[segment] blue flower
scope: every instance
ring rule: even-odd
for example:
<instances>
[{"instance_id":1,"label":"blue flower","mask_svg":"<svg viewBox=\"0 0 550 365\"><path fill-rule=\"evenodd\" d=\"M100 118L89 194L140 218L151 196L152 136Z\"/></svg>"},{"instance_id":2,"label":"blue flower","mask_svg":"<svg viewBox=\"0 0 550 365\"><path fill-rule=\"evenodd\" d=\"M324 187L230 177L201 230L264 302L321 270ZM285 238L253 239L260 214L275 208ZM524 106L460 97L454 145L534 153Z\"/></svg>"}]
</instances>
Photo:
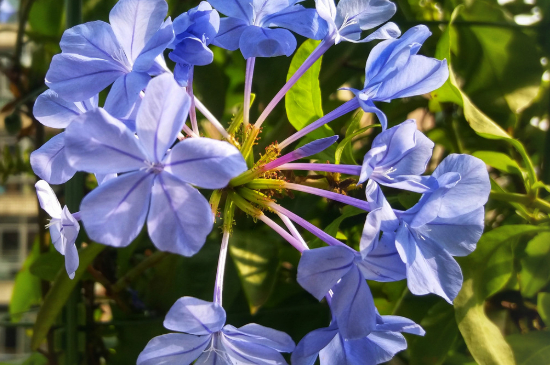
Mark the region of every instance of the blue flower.
<instances>
[{"instance_id":1,"label":"blue flower","mask_svg":"<svg viewBox=\"0 0 550 365\"><path fill-rule=\"evenodd\" d=\"M169 7L165 0L120 0L110 12L110 24L100 21L89 22L69 29L63 34L60 45L62 53L54 57L46 77L46 84L65 100L74 102L89 99L114 82L105 105L116 117L124 118L130 114L141 90L145 88L150 79L148 72L156 65L156 59L173 40L174 35L170 18L164 21Z\"/></svg>"},{"instance_id":2,"label":"blue flower","mask_svg":"<svg viewBox=\"0 0 550 365\"><path fill-rule=\"evenodd\" d=\"M386 362L392 359L395 354L407 348L406 340L400 332L408 333L422 336L426 333L419 325L406 318L395 316L381 316L376 313L376 327L369 335L358 339L344 339L335 319L328 328L323 328L310 332L300 341L292 355L292 365L313 365L319 356L321 365L374 365Z\"/></svg>"},{"instance_id":3,"label":"blue flower","mask_svg":"<svg viewBox=\"0 0 550 365\"><path fill-rule=\"evenodd\" d=\"M297 282L320 301L329 291L332 295L331 305L333 316L339 324L340 332L345 339L356 339L364 337L376 329L376 312L373 297L365 280L392 281L405 279L405 271L397 253L393 241L385 240L371 244L370 251L372 259L364 260L361 255L348 247L338 246L326 247L304 251L298 267Z\"/></svg>"},{"instance_id":4,"label":"blue flower","mask_svg":"<svg viewBox=\"0 0 550 365\"><path fill-rule=\"evenodd\" d=\"M79 265L79 261L78 252L75 243L80 227L77 221L78 213L71 214L66 205L63 210L55 194L46 181L40 180L35 185L40 206L50 215L51 219L48 225L52 242L56 250L65 257L65 265L67 273L72 280Z\"/></svg>"},{"instance_id":5,"label":"blue flower","mask_svg":"<svg viewBox=\"0 0 550 365\"><path fill-rule=\"evenodd\" d=\"M39 122L48 127L58 129L67 128L74 118L87 111L97 107L98 99L97 95L87 100L80 102L69 102L59 97L56 93L51 90L47 90L37 98L33 111L34 116ZM63 184L73 177L76 172L76 170L70 166L65 156L65 152L64 133L60 133L52 138L37 150L30 154L30 162L34 172L42 179L51 184Z\"/></svg>"},{"instance_id":6,"label":"blue flower","mask_svg":"<svg viewBox=\"0 0 550 365\"><path fill-rule=\"evenodd\" d=\"M375 28L389 20L396 12L396 5L387 0L340 0L336 7L334 0L316 0L316 8L319 14L328 24L328 37L332 38L337 45L340 41L359 42L367 42L376 39L382 39L395 38L400 35L400 29L393 23L389 23L379 29L361 41L360 39L362 31Z\"/></svg>"},{"instance_id":7,"label":"blue flower","mask_svg":"<svg viewBox=\"0 0 550 365\"><path fill-rule=\"evenodd\" d=\"M221 19L219 32L213 44L229 50L235 50L240 48L244 58L259 57L272 57L284 55L290 56L296 48L296 39L289 30L311 39L323 39L327 33L327 25L314 9L307 9L297 3L301 0L208 0L216 9L229 17ZM279 27L276 29L269 29L273 27Z\"/></svg>"},{"instance_id":8,"label":"blue flower","mask_svg":"<svg viewBox=\"0 0 550 365\"><path fill-rule=\"evenodd\" d=\"M82 221L91 240L118 247L127 246L139 234L146 219L149 234L154 244L161 250L189 256L199 251L213 226L213 216L208 202L193 185L203 188L216 189L225 187L229 180L248 169L240 152L229 143L205 138L189 138L177 144L170 150L183 126L189 109L190 98L168 73L153 79L149 84L136 119L137 136L125 125L102 109L95 109L79 116L67 127L65 140L67 159L73 168L98 174L119 174L119 176L104 183L84 198L81 205Z\"/></svg>"},{"instance_id":9,"label":"blue flower","mask_svg":"<svg viewBox=\"0 0 550 365\"><path fill-rule=\"evenodd\" d=\"M208 47L217 35L220 25L220 18L218 12L212 9L211 5L207 1L202 1L198 6L181 15L174 19L173 26L175 34L175 38L173 42L169 47L174 49L169 55L172 61L176 62L174 73L175 78L182 87L187 86L190 69L194 66L203 66L212 63L213 59L213 53Z\"/></svg>"},{"instance_id":10,"label":"blue flower","mask_svg":"<svg viewBox=\"0 0 550 365\"><path fill-rule=\"evenodd\" d=\"M363 90L350 89L356 96L363 111L376 113L384 130L387 128L387 119L384 113L374 105L374 101L389 102L394 99L421 95L432 91L442 86L449 76L449 72L446 59L442 61L418 55L417 54L422 44L431 34L427 27L423 25L419 25L410 29L398 39L385 40L374 47L367 60L365 82Z\"/></svg>"},{"instance_id":11,"label":"blue flower","mask_svg":"<svg viewBox=\"0 0 550 365\"><path fill-rule=\"evenodd\" d=\"M287 364L280 352L293 352L295 344L289 336L282 332L255 324L249 324L239 328L226 324L226 313L222 306L216 303L208 302L190 297L183 297L178 300L167 314L164 325L167 329L183 333L175 333L159 336L151 340L140 355L137 361L137 365L187 365L196 360L195 365L220 364L247 364L270 365Z\"/></svg>"},{"instance_id":12,"label":"blue flower","mask_svg":"<svg viewBox=\"0 0 550 365\"><path fill-rule=\"evenodd\" d=\"M490 183L485 164L474 156L453 154L446 157L434 172L430 181L431 191L423 195L418 203L406 212L398 214L400 222L396 237L396 246L401 258L406 265L408 286L412 293L419 295L434 293L452 303L462 286L462 274L459 266L452 256L465 256L472 252L482 234L484 225L484 210L483 205L487 202L490 191Z\"/></svg>"},{"instance_id":13,"label":"blue flower","mask_svg":"<svg viewBox=\"0 0 550 365\"><path fill-rule=\"evenodd\" d=\"M371 148L364 157L359 183L363 183L369 179L383 185L395 188L424 193L429 188L424 184L429 177L420 177L424 172L432 154L434 143L421 132L417 128L415 120L408 120L379 134L373 141Z\"/></svg>"}]
</instances>

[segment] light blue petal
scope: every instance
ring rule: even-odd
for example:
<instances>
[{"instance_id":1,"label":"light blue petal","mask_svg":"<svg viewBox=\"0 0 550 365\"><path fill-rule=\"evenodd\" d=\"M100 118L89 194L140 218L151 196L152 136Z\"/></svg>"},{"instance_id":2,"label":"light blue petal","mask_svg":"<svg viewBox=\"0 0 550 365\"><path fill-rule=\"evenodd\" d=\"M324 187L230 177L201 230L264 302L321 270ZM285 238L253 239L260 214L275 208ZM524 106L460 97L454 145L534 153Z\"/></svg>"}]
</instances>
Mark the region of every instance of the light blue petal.
<instances>
[{"instance_id":1,"label":"light blue petal","mask_svg":"<svg viewBox=\"0 0 550 365\"><path fill-rule=\"evenodd\" d=\"M388 122L386 116L380 109L376 107L372 101L373 100L363 100L359 95L358 98L359 104L364 111L368 113L372 113L376 114L382 127L383 131L387 129Z\"/></svg>"},{"instance_id":2,"label":"light blue petal","mask_svg":"<svg viewBox=\"0 0 550 365\"><path fill-rule=\"evenodd\" d=\"M193 66L189 64L185 63L186 64L178 63L175 65L174 72L174 78L180 87L187 87L188 85L189 78L190 72Z\"/></svg>"},{"instance_id":3,"label":"light blue petal","mask_svg":"<svg viewBox=\"0 0 550 365\"><path fill-rule=\"evenodd\" d=\"M266 17L262 21L262 26L267 27L280 27L290 30L307 38L319 40L325 38L328 32L328 23L320 17L315 9L307 9L300 5L294 5Z\"/></svg>"},{"instance_id":4,"label":"light blue petal","mask_svg":"<svg viewBox=\"0 0 550 365\"><path fill-rule=\"evenodd\" d=\"M84 100L93 97L128 71L117 62L100 59L86 57L75 54L58 54L53 57L52 62L46 76L46 84L61 97L66 100L75 102Z\"/></svg>"},{"instance_id":5,"label":"light blue petal","mask_svg":"<svg viewBox=\"0 0 550 365\"><path fill-rule=\"evenodd\" d=\"M395 14L396 10L395 4L387 0L372 0L368 1L360 0L340 0L337 7L337 11L335 21L336 25L340 30L341 36L348 38L357 38L361 35L361 31L374 28L386 22ZM345 21L348 25L344 24Z\"/></svg>"},{"instance_id":6,"label":"light blue petal","mask_svg":"<svg viewBox=\"0 0 550 365\"><path fill-rule=\"evenodd\" d=\"M205 301L191 297L184 297L179 299L169 310L164 321L164 327L170 330L180 332L184 332L196 335L207 335L221 330L225 324L226 318L226 312L219 304Z\"/></svg>"},{"instance_id":7,"label":"light blue petal","mask_svg":"<svg viewBox=\"0 0 550 365\"><path fill-rule=\"evenodd\" d=\"M442 205L440 210L438 216L442 218L450 218L470 212L482 206L487 202L490 191L490 181L486 166L480 159L469 155L465 155L451 154L444 159L434 172L433 176L437 178L449 172L459 173L461 178L455 187L446 192L442 200Z\"/></svg>"},{"instance_id":8,"label":"light blue petal","mask_svg":"<svg viewBox=\"0 0 550 365\"><path fill-rule=\"evenodd\" d=\"M484 226L484 220L485 212L483 206L473 211L457 217L449 218L437 218L424 226L416 228L415 231L424 236L428 237L437 243L453 256L465 256L474 251L479 240L483 232Z\"/></svg>"},{"instance_id":9,"label":"light blue petal","mask_svg":"<svg viewBox=\"0 0 550 365\"><path fill-rule=\"evenodd\" d=\"M148 211L154 175L141 171L121 175L109 181L95 189L84 198L81 205L81 218L88 235L93 241L116 247L124 247L130 244L138 235L141 231Z\"/></svg>"},{"instance_id":10,"label":"light blue petal","mask_svg":"<svg viewBox=\"0 0 550 365\"><path fill-rule=\"evenodd\" d=\"M221 13L229 17L237 18L241 20L245 21L249 24L252 24L253 13L252 0L209 0L210 4Z\"/></svg>"},{"instance_id":11,"label":"light blue petal","mask_svg":"<svg viewBox=\"0 0 550 365\"><path fill-rule=\"evenodd\" d=\"M328 345L338 334L337 327L329 327L315 330L307 334L298 344L291 357L292 365L314 365L320 351Z\"/></svg>"},{"instance_id":12,"label":"light blue petal","mask_svg":"<svg viewBox=\"0 0 550 365\"><path fill-rule=\"evenodd\" d=\"M211 341L211 336L199 336L184 334L168 334L156 337L151 340L140 354L137 360L137 365L189 365L200 356Z\"/></svg>"},{"instance_id":13,"label":"light blue petal","mask_svg":"<svg viewBox=\"0 0 550 365\"><path fill-rule=\"evenodd\" d=\"M109 16L109 19L113 30L126 55L131 62L135 61L146 45L159 29L163 23L168 11L168 5L165 0L120 0L112 9Z\"/></svg>"},{"instance_id":14,"label":"light blue petal","mask_svg":"<svg viewBox=\"0 0 550 365\"><path fill-rule=\"evenodd\" d=\"M75 54L91 58L100 59L119 63L121 67L128 68L129 64L125 56L121 51L121 46L116 38L110 25L102 21L94 21L75 26L65 31L60 42L60 46L63 52Z\"/></svg>"},{"instance_id":15,"label":"light blue petal","mask_svg":"<svg viewBox=\"0 0 550 365\"><path fill-rule=\"evenodd\" d=\"M187 117L190 105L190 99L186 92L179 86L170 74L164 74L153 79L149 84L136 119L137 134L141 142L152 162L161 162L166 152L176 140L177 134L180 132Z\"/></svg>"},{"instance_id":16,"label":"light blue petal","mask_svg":"<svg viewBox=\"0 0 550 365\"><path fill-rule=\"evenodd\" d=\"M396 24L392 22L388 22L365 38L361 42L365 42L363 43L369 42L373 40L382 40L393 39L397 38L401 35L401 31Z\"/></svg>"},{"instance_id":17,"label":"light blue petal","mask_svg":"<svg viewBox=\"0 0 550 365\"><path fill-rule=\"evenodd\" d=\"M400 257L395 245L395 234L392 232L384 232L382 238L375 244L373 249L363 256L362 260L357 262L357 265L365 279L370 280L375 280L381 282L389 282L402 280L406 278L406 267Z\"/></svg>"},{"instance_id":18,"label":"light blue petal","mask_svg":"<svg viewBox=\"0 0 550 365\"><path fill-rule=\"evenodd\" d=\"M68 181L76 173L76 169L70 166L65 155L65 148L64 133L61 133L53 137L40 148L31 153L30 158L30 162L34 173L44 180L51 184L62 184Z\"/></svg>"},{"instance_id":19,"label":"light blue petal","mask_svg":"<svg viewBox=\"0 0 550 365\"><path fill-rule=\"evenodd\" d=\"M117 177L117 174L95 174L95 175L98 185L102 185L104 183Z\"/></svg>"},{"instance_id":20,"label":"light blue petal","mask_svg":"<svg viewBox=\"0 0 550 365\"><path fill-rule=\"evenodd\" d=\"M176 63L187 63L192 65L201 66L207 65L213 62L214 55L212 51L199 39L195 37L188 37L180 41L172 52L169 54L169 58Z\"/></svg>"},{"instance_id":21,"label":"light blue petal","mask_svg":"<svg viewBox=\"0 0 550 365\"><path fill-rule=\"evenodd\" d=\"M269 347L260 345L250 342L238 340L228 336L222 336L221 340L223 347L226 351L226 355L230 364L265 365L287 365L287 363L282 355L276 350Z\"/></svg>"},{"instance_id":22,"label":"light blue petal","mask_svg":"<svg viewBox=\"0 0 550 365\"><path fill-rule=\"evenodd\" d=\"M170 69L168 68L163 54L159 54L155 59L154 63L151 67L147 72L150 76L156 76L160 75L164 73L171 73Z\"/></svg>"},{"instance_id":23,"label":"light blue petal","mask_svg":"<svg viewBox=\"0 0 550 365\"><path fill-rule=\"evenodd\" d=\"M425 94L435 90L442 86L449 77L448 65L446 60L441 61L423 56L416 55L411 56L406 66L401 69L394 77L383 82L378 91L376 96L376 100L384 100L408 97Z\"/></svg>"},{"instance_id":24,"label":"light blue petal","mask_svg":"<svg viewBox=\"0 0 550 365\"><path fill-rule=\"evenodd\" d=\"M209 203L199 191L187 184L183 183L168 173L164 172L159 174L153 187L153 194L151 204L151 211L147 223L149 235L155 246L161 250L187 256L191 256L197 253L205 243L207 235L211 232L213 225L213 215Z\"/></svg>"},{"instance_id":25,"label":"light blue petal","mask_svg":"<svg viewBox=\"0 0 550 365\"><path fill-rule=\"evenodd\" d=\"M363 339L345 342L345 346L349 359L349 364L363 364L364 359L369 359L368 364L379 364L384 363L392 359L395 355L397 353L406 349L407 345L405 338L401 334L392 332L375 332Z\"/></svg>"},{"instance_id":26,"label":"light blue petal","mask_svg":"<svg viewBox=\"0 0 550 365\"><path fill-rule=\"evenodd\" d=\"M74 242L72 244L68 244L66 248L65 255L65 265L66 271L68 275L71 280L74 279L76 270L78 269L79 264L79 260L78 251Z\"/></svg>"},{"instance_id":27,"label":"light blue petal","mask_svg":"<svg viewBox=\"0 0 550 365\"><path fill-rule=\"evenodd\" d=\"M53 90L48 90L37 97L33 110L33 114L40 123L48 127L59 129L67 127L74 118L82 113L78 106L73 102L69 102L61 98Z\"/></svg>"},{"instance_id":28,"label":"light blue petal","mask_svg":"<svg viewBox=\"0 0 550 365\"><path fill-rule=\"evenodd\" d=\"M371 205L375 214L372 219L377 218L371 222L377 230L377 221L379 221L379 229L385 232L393 232L398 228L399 222L394 212L379 186L374 180L370 180L367 185L366 190L365 188L367 200ZM372 242L373 233L374 232L367 227L367 234L370 232L369 236L365 238L365 243ZM368 218L366 222L369 222Z\"/></svg>"},{"instance_id":29,"label":"light blue petal","mask_svg":"<svg viewBox=\"0 0 550 365\"><path fill-rule=\"evenodd\" d=\"M224 334L225 335L237 341L244 341L268 347L276 350L280 352L285 352L290 353L295 350L296 345L290 336L283 332L267 327L266 327L254 323L248 324L239 328L238 329L230 325L226 325L223 330Z\"/></svg>"},{"instance_id":30,"label":"light blue petal","mask_svg":"<svg viewBox=\"0 0 550 365\"><path fill-rule=\"evenodd\" d=\"M211 43L219 47L233 51L238 49L241 36L245 29L249 26L248 22L237 18L222 18L220 21L220 27L219 31L215 39Z\"/></svg>"},{"instance_id":31,"label":"light blue petal","mask_svg":"<svg viewBox=\"0 0 550 365\"><path fill-rule=\"evenodd\" d=\"M174 39L174 32L172 27L172 23L169 17L162 25L158 31L151 37L139 54L134 63L133 68L134 71L143 72L147 72L153 65L157 57L163 53L166 48Z\"/></svg>"},{"instance_id":32,"label":"light blue petal","mask_svg":"<svg viewBox=\"0 0 550 365\"><path fill-rule=\"evenodd\" d=\"M174 20L174 31L177 38L174 43L178 43L181 35L192 35L200 39L204 39L207 45L211 43L218 33L220 25L220 17L218 12L212 9L211 5L207 1L202 1L198 6L179 16Z\"/></svg>"},{"instance_id":33,"label":"light blue petal","mask_svg":"<svg viewBox=\"0 0 550 365\"><path fill-rule=\"evenodd\" d=\"M421 45L432 34L425 25L419 25L411 28L398 39L392 39L384 41L375 46L369 55L366 65L365 71L366 75L365 83L368 84L375 76L379 74L394 57L399 54L405 49L411 49L411 45Z\"/></svg>"},{"instance_id":34,"label":"light blue petal","mask_svg":"<svg viewBox=\"0 0 550 365\"><path fill-rule=\"evenodd\" d=\"M382 322L383 323L377 324L377 331L403 332L423 336L426 334L422 327L410 319L398 316L381 316Z\"/></svg>"},{"instance_id":35,"label":"light blue petal","mask_svg":"<svg viewBox=\"0 0 550 365\"><path fill-rule=\"evenodd\" d=\"M254 26L250 26L245 29L239 41L239 47L245 59L253 57L273 57L285 55L288 57L294 53L297 44L294 35L288 30L279 28L277 29L267 29Z\"/></svg>"},{"instance_id":36,"label":"light blue petal","mask_svg":"<svg viewBox=\"0 0 550 365\"><path fill-rule=\"evenodd\" d=\"M364 278L357 267L353 267L332 290L334 293L331 305L334 317L338 325L340 335L346 339L356 339L365 337L376 328L376 310L371 292Z\"/></svg>"},{"instance_id":37,"label":"light blue petal","mask_svg":"<svg viewBox=\"0 0 550 365\"><path fill-rule=\"evenodd\" d=\"M166 171L174 175L181 180L202 188L213 189L218 189L226 187L230 180L247 170L247 167L243 157L237 149L227 142L219 141L207 138L188 138L178 143L167 155L164 161Z\"/></svg>"},{"instance_id":38,"label":"light blue petal","mask_svg":"<svg viewBox=\"0 0 550 365\"><path fill-rule=\"evenodd\" d=\"M344 345L344 341L338 333L327 346L320 351L319 357L321 365L374 365L369 362L370 358L365 359L359 364L352 363L348 362L348 357L345 350Z\"/></svg>"},{"instance_id":39,"label":"light blue petal","mask_svg":"<svg viewBox=\"0 0 550 365\"><path fill-rule=\"evenodd\" d=\"M211 337L211 341L207 349L203 350L203 352L196 361L193 365L212 365L231 364L230 359L227 354L227 351L224 346L222 339L223 336L221 332L216 332Z\"/></svg>"},{"instance_id":40,"label":"light blue petal","mask_svg":"<svg viewBox=\"0 0 550 365\"><path fill-rule=\"evenodd\" d=\"M300 285L320 301L336 283L353 268L353 262L356 256L354 252L344 247L339 247L333 246L331 247L325 247L304 251L299 262L297 280Z\"/></svg>"},{"instance_id":41,"label":"light blue petal","mask_svg":"<svg viewBox=\"0 0 550 365\"><path fill-rule=\"evenodd\" d=\"M461 288L463 279L460 267L450 254L430 239L425 237L416 238L416 235L408 229L405 223L398 229L396 240L396 246L402 259L407 265L407 281L409 290L416 295L423 295L432 293L440 296L451 303L457 295Z\"/></svg>"},{"instance_id":42,"label":"light blue petal","mask_svg":"<svg viewBox=\"0 0 550 365\"><path fill-rule=\"evenodd\" d=\"M138 101L140 92L146 87L151 78L147 73L137 72L131 72L117 79L111 88L106 100L104 108L114 117L120 119L128 119L132 113Z\"/></svg>"},{"instance_id":43,"label":"light blue petal","mask_svg":"<svg viewBox=\"0 0 550 365\"><path fill-rule=\"evenodd\" d=\"M52 218L57 219L61 219L62 213L62 209L57 197L52 189L48 183L43 180L39 180L35 185L36 190L39 203L41 208L47 212Z\"/></svg>"},{"instance_id":44,"label":"light blue petal","mask_svg":"<svg viewBox=\"0 0 550 365\"><path fill-rule=\"evenodd\" d=\"M66 156L71 166L81 171L103 174L119 173L136 170L146 167L147 154L141 146L139 141L127 126L111 116L104 109L95 109L76 118L66 130L65 135Z\"/></svg>"}]
</instances>

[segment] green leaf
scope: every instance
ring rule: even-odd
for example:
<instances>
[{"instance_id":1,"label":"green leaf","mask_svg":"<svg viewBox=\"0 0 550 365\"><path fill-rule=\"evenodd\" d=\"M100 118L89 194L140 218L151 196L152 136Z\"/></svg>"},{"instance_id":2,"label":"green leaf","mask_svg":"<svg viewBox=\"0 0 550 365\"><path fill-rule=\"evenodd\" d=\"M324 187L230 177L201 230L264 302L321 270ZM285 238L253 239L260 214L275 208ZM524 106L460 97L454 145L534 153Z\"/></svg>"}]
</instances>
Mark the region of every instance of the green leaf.
<instances>
[{"instance_id":1,"label":"green leaf","mask_svg":"<svg viewBox=\"0 0 550 365\"><path fill-rule=\"evenodd\" d=\"M521 170L517 162L504 153L492 151L475 151L472 155L480 159L488 165L506 173L513 174L521 174Z\"/></svg>"},{"instance_id":2,"label":"green leaf","mask_svg":"<svg viewBox=\"0 0 550 365\"><path fill-rule=\"evenodd\" d=\"M50 252L40 255L30 267L30 272L35 276L43 280L50 281L54 281L58 274L59 274L60 270L64 270L64 265L65 261L64 256L56 251L50 251Z\"/></svg>"},{"instance_id":3,"label":"green leaf","mask_svg":"<svg viewBox=\"0 0 550 365\"><path fill-rule=\"evenodd\" d=\"M34 353L30 355L30 357L21 365L47 365L49 362L47 358L43 355L39 353Z\"/></svg>"},{"instance_id":4,"label":"green leaf","mask_svg":"<svg viewBox=\"0 0 550 365\"><path fill-rule=\"evenodd\" d=\"M65 271L61 270L58 274L54 282L45 298L43 303L38 313L36 321L33 330L33 336L31 342L31 348L34 350L38 349L67 301L72 291L82 276L98 254L104 250L106 246L93 243L78 252L80 261L79 267L76 271L74 280L70 279Z\"/></svg>"},{"instance_id":5,"label":"green leaf","mask_svg":"<svg viewBox=\"0 0 550 365\"><path fill-rule=\"evenodd\" d=\"M461 333L474 359L481 365L514 365L513 353L504 339L500 330L486 315L484 309L484 302L487 297L494 294L507 284L512 272L508 260L509 254L504 254L505 267L499 267L500 255L511 249L511 245L514 240L524 235L550 231L550 227L540 227L529 225L507 225L495 229L483 235L477 245L477 249L467 257L458 259L463 271L464 281L462 288L454 303L456 318ZM490 273L496 269L500 269L496 274Z\"/></svg>"},{"instance_id":6,"label":"green leaf","mask_svg":"<svg viewBox=\"0 0 550 365\"><path fill-rule=\"evenodd\" d=\"M413 337L409 342L410 346L411 358L410 365L419 365L430 364L439 365L444 362L450 349L459 333L458 327L455 318L454 308L446 302L439 302L431 308L427 314L420 323L426 332L425 337Z\"/></svg>"},{"instance_id":7,"label":"green leaf","mask_svg":"<svg viewBox=\"0 0 550 365\"><path fill-rule=\"evenodd\" d=\"M550 332L542 331L535 331L524 334L515 334L507 337L507 340L513 350L517 365L538 365L547 364L550 357Z\"/></svg>"},{"instance_id":8,"label":"green leaf","mask_svg":"<svg viewBox=\"0 0 550 365\"><path fill-rule=\"evenodd\" d=\"M539 314L546 325L546 326L550 326L550 293L542 292L538 294L537 301L537 307Z\"/></svg>"},{"instance_id":9,"label":"green leaf","mask_svg":"<svg viewBox=\"0 0 550 365\"><path fill-rule=\"evenodd\" d=\"M545 232L540 234L530 241L529 242L525 250L525 256L521 258L521 268L519 280L522 296L529 298L534 297L550 280L550 233Z\"/></svg>"},{"instance_id":10,"label":"green leaf","mask_svg":"<svg viewBox=\"0 0 550 365\"><path fill-rule=\"evenodd\" d=\"M36 276L32 275L30 269L32 265L40 256L39 240L37 238L34 243L30 254L24 263L22 268L16 277L12 296L9 307L9 312L13 321L19 321L24 313L28 311L31 306L39 304L41 297L41 291L40 280Z\"/></svg>"},{"instance_id":11,"label":"green leaf","mask_svg":"<svg viewBox=\"0 0 550 365\"><path fill-rule=\"evenodd\" d=\"M235 265L240 278L243 289L247 298L251 314L255 314L268 299L273 289L277 275L277 270L279 262L279 258L277 246L268 240L267 241L263 235L247 233L249 234L234 234L229 245L229 251Z\"/></svg>"},{"instance_id":12,"label":"green leaf","mask_svg":"<svg viewBox=\"0 0 550 365\"><path fill-rule=\"evenodd\" d=\"M354 138L374 127L381 126L377 124L375 125L370 125L366 127L360 129L352 133L344 138L339 144L337 148L336 147L335 158L335 163L338 164L340 163L344 150L346 147L350 147L350 144ZM352 154L351 153L351 158L353 158Z\"/></svg>"},{"instance_id":13,"label":"green leaf","mask_svg":"<svg viewBox=\"0 0 550 365\"><path fill-rule=\"evenodd\" d=\"M453 69L451 54L452 40L456 39L453 23L464 8L463 6L458 6L453 12L450 23L439 41L436 57L440 59L448 59L450 79L439 89L432 93L432 97L439 102L453 102L463 107L465 118L475 132L482 137L489 139L505 140L514 146L518 151L523 159L527 169L531 186L537 181L535 171L532 162L523 145L518 140L514 139L502 128L474 105L468 96L462 91L460 87Z\"/></svg>"},{"instance_id":14,"label":"green leaf","mask_svg":"<svg viewBox=\"0 0 550 365\"><path fill-rule=\"evenodd\" d=\"M318 61L313 64L287 93L285 99L286 110L289 121L296 130L300 130L323 116L322 101L319 77L322 60L322 56ZM287 81L292 77L297 70L318 45L321 41L310 40L306 40L299 48L293 58L287 76ZM331 136L335 134L333 130L327 125L312 131L305 140L309 141ZM332 158L335 152L335 147L331 146L325 152L329 154Z\"/></svg>"}]
</instances>

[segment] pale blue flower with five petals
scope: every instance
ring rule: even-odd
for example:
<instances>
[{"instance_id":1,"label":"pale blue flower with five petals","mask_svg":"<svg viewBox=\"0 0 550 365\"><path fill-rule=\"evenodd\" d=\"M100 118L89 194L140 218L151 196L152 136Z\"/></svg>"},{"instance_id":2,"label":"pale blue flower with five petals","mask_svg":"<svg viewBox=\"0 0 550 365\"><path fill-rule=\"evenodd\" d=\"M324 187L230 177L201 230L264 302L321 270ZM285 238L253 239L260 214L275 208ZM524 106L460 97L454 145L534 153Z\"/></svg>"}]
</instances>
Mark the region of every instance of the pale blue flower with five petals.
<instances>
[{"instance_id":1,"label":"pale blue flower with five petals","mask_svg":"<svg viewBox=\"0 0 550 365\"><path fill-rule=\"evenodd\" d=\"M82 221L90 238L101 243L118 247L127 246L139 234L146 219L149 234L154 244L161 250L189 256L199 251L213 226L213 215L208 202L194 186L210 189L224 188L230 180L247 169L246 163L238 150L229 143L205 138L190 138L178 143L170 150L183 126L190 106L190 98L169 73L154 78L150 83L136 118L137 136L125 125L102 109L95 109L76 118L66 130L67 159L74 169L101 174L119 173L118 177L108 181L94 190L83 199L81 206Z\"/></svg>"},{"instance_id":2,"label":"pale blue flower with five petals","mask_svg":"<svg viewBox=\"0 0 550 365\"><path fill-rule=\"evenodd\" d=\"M167 329L183 333L175 333L158 336L150 341L140 355L137 361L137 365L189 365L195 360L195 364L205 365L222 364L236 365L240 364L279 365L287 364L280 352L293 352L295 344L289 336L282 332L256 324L250 324L237 328L226 324L226 312L220 304L205 301L190 297L182 297L172 307L165 318L164 325Z\"/></svg>"},{"instance_id":3,"label":"pale blue flower with five petals","mask_svg":"<svg viewBox=\"0 0 550 365\"><path fill-rule=\"evenodd\" d=\"M49 214L51 218L50 222L47 226L49 229L52 242L56 250L65 257L65 262L66 272L72 280L75 276L75 273L79 265L79 258L77 249L75 244L80 228L78 221L80 218L80 213L71 214L66 205L63 210L55 194L46 181L40 180L35 185L40 206Z\"/></svg>"},{"instance_id":4,"label":"pale blue flower with five petals","mask_svg":"<svg viewBox=\"0 0 550 365\"><path fill-rule=\"evenodd\" d=\"M165 22L168 6L165 0L120 0L110 12L110 24L100 21L85 23L69 29L64 33L60 43L62 53L54 57L46 77L46 84L65 100L75 102L85 100L95 95L114 82L110 93L104 106L116 117L125 118L132 112L139 94L147 85L150 79L148 72L156 65L155 60L173 40L174 34L170 17Z\"/></svg>"},{"instance_id":5,"label":"pale blue flower with five petals","mask_svg":"<svg viewBox=\"0 0 550 365\"><path fill-rule=\"evenodd\" d=\"M221 19L219 34L213 43L218 46L230 50L240 49L245 59L253 57L272 57L284 55L290 56L296 48L297 42L291 31L311 39L323 39L327 33L327 25L314 9L307 9L297 3L302 0L208 0L219 11L229 17Z\"/></svg>"}]
</instances>

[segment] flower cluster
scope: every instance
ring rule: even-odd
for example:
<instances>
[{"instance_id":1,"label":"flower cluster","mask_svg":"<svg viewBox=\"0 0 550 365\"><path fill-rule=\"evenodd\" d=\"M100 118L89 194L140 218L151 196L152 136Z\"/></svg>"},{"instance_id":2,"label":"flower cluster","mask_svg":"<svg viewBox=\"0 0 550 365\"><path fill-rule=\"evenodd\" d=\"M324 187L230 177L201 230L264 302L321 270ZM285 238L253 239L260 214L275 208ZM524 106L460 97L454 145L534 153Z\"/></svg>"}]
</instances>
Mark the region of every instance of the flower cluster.
<instances>
[{"instance_id":1,"label":"flower cluster","mask_svg":"<svg viewBox=\"0 0 550 365\"><path fill-rule=\"evenodd\" d=\"M212 229L221 198L225 198L223 235L213 303L185 296L176 302L165 319L165 328L177 332L152 339L137 360L138 365L191 364L286 364L281 352L292 353L292 364L312 365L319 356L322 365L375 364L386 362L407 345L401 332L423 335L424 329L406 318L379 315L366 280L388 282L406 279L411 293L418 295L433 293L452 303L462 285L461 269L453 257L471 254L483 231L484 207L491 187L485 165L470 155L448 155L430 176L423 176L435 145L409 120L388 129L387 117L374 103L428 93L440 87L449 76L446 62L416 54L430 34L427 26L417 26L402 34L397 26L387 22L397 10L391 1L381 0L316 0L316 9L305 8L296 0L209 0L170 21L166 0L120 0L110 12L110 24L98 21L79 25L65 31L61 41L62 54L55 56L45 79L50 89L38 98L33 114L46 126L65 129L30 156L33 169L42 180L36 186L42 208L51 215L50 231L55 248L66 257L66 269L72 279L79 264L75 242L81 222L91 240L118 248L131 244L146 223L149 236L159 250L191 257L201 249ZM297 282L319 300L326 299L333 317L329 326L308 334L296 345L287 334L252 323L239 328L227 324L222 303L223 277L234 212L237 208L270 226L301 253ZM367 60L364 89L351 89L356 97L276 145L255 164L250 164L251 151L263 122L296 81L330 48L344 41L360 43L379 40ZM212 45L240 51L247 61L243 115L240 121L245 138L239 143L208 110L193 94L193 68L213 62ZM357 108L376 114L382 126L361 166L295 162L323 151L337 140L337 136L317 140L281 156L281 151L308 133ZM368 211L358 252L277 203L268 192L298 190ZM290 56L296 48L296 38L290 31L322 42L264 110L255 124L249 124L250 95L256 57ZM284 180L269 172L283 170L321 171L348 175L365 186L365 200ZM97 175L98 186L83 199L78 214L61 208L49 184L63 184L79 170ZM404 212L391 207L380 186L423 194L416 205ZM220 140L200 137L194 108L198 108L224 138ZM310 250L295 224L319 237L328 246ZM98 107L98 93L112 84L103 108ZM209 203L197 188L215 190ZM173 73L165 64L164 53L176 64ZM265 214L276 213L286 229ZM362 31L378 28L362 39Z\"/></svg>"}]
</instances>

